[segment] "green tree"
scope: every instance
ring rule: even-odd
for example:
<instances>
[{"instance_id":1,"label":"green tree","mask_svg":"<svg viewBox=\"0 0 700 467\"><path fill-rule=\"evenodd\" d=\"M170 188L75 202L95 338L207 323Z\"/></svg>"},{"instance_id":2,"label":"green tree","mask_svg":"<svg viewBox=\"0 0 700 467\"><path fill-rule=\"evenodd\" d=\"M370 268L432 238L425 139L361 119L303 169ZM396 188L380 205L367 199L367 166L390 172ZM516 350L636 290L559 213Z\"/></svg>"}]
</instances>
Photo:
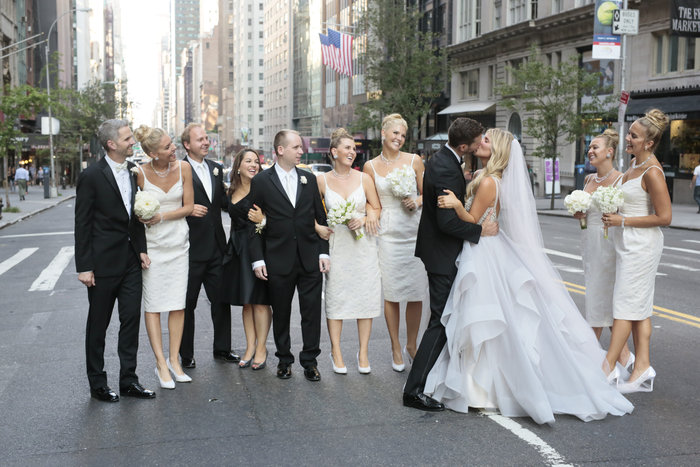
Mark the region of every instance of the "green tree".
<instances>
[{"instance_id":1,"label":"green tree","mask_svg":"<svg viewBox=\"0 0 700 467\"><path fill-rule=\"evenodd\" d=\"M45 108L48 101L46 94L42 91L26 85L8 89L0 98L0 111L5 118L0 119L0 150L3 156L3 164L4 174L3 181L5 189L6 201L6 206L10 208L9 187L7 182L8 166L8 152L12 147L17 151L20 146L17 142L17 138L22 134L17 123L20 118L32 115Z\"/></svg>"},{"instance_id":2,"label":"green tree","mask_svg":"<svg viewBox=\"0 0 700 467\"><path fill-rule=\"evenodd\" d=\"M415 3L392 0L374 0L367 2L367 8L360 22L361 28L357 32L354 45L362 54L361 64L364 68L365 82L369 98L366 102L356 106L354 130L376 128L385 114L399 112L408 123L407 148L411 146L412 130L429 110L433 101L440 96L447 68L445 55L437 45L437 34L420 31L421 14Z\"/></svg>"},{"instance_id":3,"label":"green tree","mask_svg":"<svg viewBox=\"0 0 700 467\"><path fill-rule=\"evenodd\" d=\"M506 83L498 83L497 93L503 96L502 104L512 110L516 110L526 115L524 132L540 143L530 155L552 160L552 168L558 156L558 141L573 142L599 124L601 119L611 120L610 111L611 96L601 100L600 93L608 91L600 88L600 73L591 73L579 66L579 56L576 55L556 66L551 66L544 63L536 46L532 45L530 51L530 59L519 67L506 67L511 79ZM554 176L552 182L550 209L554 209Z\"/></svg>"}]
</instances>

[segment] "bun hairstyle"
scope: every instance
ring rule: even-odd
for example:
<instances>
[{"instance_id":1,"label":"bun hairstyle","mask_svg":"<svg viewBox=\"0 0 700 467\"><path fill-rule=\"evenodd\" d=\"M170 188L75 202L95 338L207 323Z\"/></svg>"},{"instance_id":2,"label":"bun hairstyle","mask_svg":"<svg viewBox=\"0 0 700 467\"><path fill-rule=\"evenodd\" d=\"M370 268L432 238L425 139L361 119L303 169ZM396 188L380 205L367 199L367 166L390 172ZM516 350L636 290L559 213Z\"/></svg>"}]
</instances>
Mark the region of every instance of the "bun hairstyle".
<instances>
[{"instance_id":1,"label":"bun hairstyle","mask_svg":"<svg viewBox=\"0 0 700 467\"><path fill-rule=\"evenodd\" d=\"M165 131L159 128L151 128L146 125L142 125L134 131L134 136L137 141L141 143L142 148L145 153L149 155L157 150L162 137L166 135Z\"/></svg>"},{"instance_id":2,"label":"bun hairstyle","mask_svg":"<svg viewBox=\"0 0 700 467\"><path fill-rule=\"evenodd\" d=\"M616 153L619 142L619 136L618 132L613 129L608 128L601 134L593 138L596 139L604 139L607 148L612 148L614 153Z\"/></svg>"},{"instance_id":3,"label":"bun hairstyle","mask_svg":"<svg viewBox=\"0 0 700 467\"><path fill-rule=\"evenodd\" d=\"M514 138L512 134L508 131L496 128L492 128L485 133L491 139L491 155L484 169L480 171L476 178L468 185L466 194L467 198L473 195L476 191L482 179L492 175L501 178L503 173L509 162L511 147L512 142Z\"/></svg>"},{"instance_id":4,"label":"bun hairstyle","mask_svg":"<svg viewBox=\"0 0 700 467\"><path fill-rule=\"evenodd\" d=\"M394 113L386 116L382 121L382 131L386 130L389 127L396 124L399 124L404 127L404 129L408 130L408 126L404 118L398 113Z\"/></svg>"},{"instance_id":5,"label":"bun hairstyle","mask_svg":"<svg viewBox=\"0 0 700 467\"><path fill-rule=\"evenodd\" d=\"M653 144L649 151L654 151L658 145L662 135L669 123L669 118L665 113L658 109L651 109L642 117L636 120L646 131L647 140L652 141Z\"/></svg>"},{"instance_id":6,"label":"bun hairstyle","mask_svg":"<svg viewBox=\"0 0 700 467\"><path fill-rule=\"evenodd\" d=\"M339 146L341 139L350 139L354 141L353 136L344 128L338 128L332 132L330 140L330 148L336 148Z\"/></svg>"}]
</instances>

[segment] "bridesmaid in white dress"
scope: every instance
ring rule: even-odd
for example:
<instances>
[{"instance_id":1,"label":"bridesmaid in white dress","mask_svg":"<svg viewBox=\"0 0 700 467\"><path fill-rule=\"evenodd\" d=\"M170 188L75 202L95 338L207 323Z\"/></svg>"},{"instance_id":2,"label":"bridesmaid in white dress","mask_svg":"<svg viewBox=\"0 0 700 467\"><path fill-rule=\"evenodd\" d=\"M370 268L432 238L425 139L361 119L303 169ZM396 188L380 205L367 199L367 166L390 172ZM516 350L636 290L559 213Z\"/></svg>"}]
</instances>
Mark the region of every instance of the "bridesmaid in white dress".
<instances>
[{"instance_id":1,"label":"bridesmaid in white dress","mask_svg":"<svg viewBox=\"0 0 700 467\"><path fill-rule=\"evenodd\" d=\"M392 351L392 368L396 371L405 371L405 358L410 364L416 352L419 327L421 322L422 302L426 299L427 285L427 275L423 264L415 255L415 247L422 203L422 185L424 165L420 156L399 151L406 140L407 124L399 114L391 114L384 118L382 124L382 153L364 165L364 172L371 176L374 181L382 207L378 244L385 317L391 341ZM390 173L405 166L413 168L416 184L414 195L400 200L392 194L390 184L386 177ZM406 302L406 327L407 331L406 344L402 351L399 337L400 317L399 302Z\"/></svg>"},{"instance_id":2,"label":"bridesmaid in white dress","mask_svg":"<svg viewBox=\"0 0 700 467\"><path fill-rule=\"evenodd\" d=\"M146 233L148 253L151 263L148 269L143 271L143 298L146 327L150 343L156 359L155 373L162 388L174 389L176 382L190 382L191 378L183 372L178 357L183 331L188 272L189 229L185 217L191 214L194 206L194 200L191 169L188 163L176 160L175 155L176 148L171 139L163 130L142 125L135 131L135 137L152 161L139 167L137 183L140 189L150 193L160 202L160 210L150 219L141 221L147 226ZM161 313L168 313L169 357L165 358L162 344Z\"/></svg>"},{"instance_id":3,"label":"bridesmaid in white dress","mask_svg":"<svg viewBox=\"0 0 700 467\"><path fill-rule=\"evenodd\" d=\"M626 152L635 156L623 178L621 188L624 194L624 204L619 213L602 215L604 224L610 226L621 226L613 232L616 251L616 278L613 303L614 321L610 346L606 357L605 368L608 372L620 357L624 345L632 332L636 359L633 370L627 382L617 382L621 392L649 392L653 390L653 383L656 373L650 362L650 339L652 328L651 322L656 274L663 249L663 236L660 227L670 225L672 217L671 202L662 167L654 152L669 121L668 117L659 109L652 109L630 126L626 141ZM616 376L613 369L612 378Z\"/></svg>"},{"instance_id":4,"label":"bridesmaid in white dress","mask_svg":"<svg viewBox=\"0 0 700 467\"><path fill-rule=\"evenodd\" d=\"M601 212L593 202L587 213L578 212L573 215L576 219L586 218L587 228L582 230L582 252L586 292L585 299L585 317L599 339L604 327L611 328L613 323L613 292L615 281L615 250L613 240L604 238ZM597 169L597 173L589 175L585 180L584 191L592 195L599 187L619 185L623 174L613 168L613 161L617 150L619 134L614 129L606 129L604 133L593 138L589 146L588 156L591 165ZM626 344L618 360L622 367L631 368L635 358Z\"/></svg>"},{"instance_id":5,"label":"bridesmaid in white dress","mask_svg":"<svg viewBox=\"0 0 700 467\"><path fill-rule=\"evenodd\" d=\"M345 129L341 128L332 133L330 147L334 168L331 172L318 178L318 186L328 211L349 201L354 202L357 215L346 225L334 226L329 241L329 253L333 268L326 274L325 297L325 310L332 349L330 356L334 373L347 374L347 368L344 362L340 345L343 319L357 319L359 350L357 356L358 372L368 374L371 370L368 357L368 347L373 319L381 314L381 283L376 242L365 234L359 238L367 219L366 214L367 210L379 212L381 208L373 181L368 175L351 168L356 156L356 146L353 138Z\"/></svg>"}]
</instances>

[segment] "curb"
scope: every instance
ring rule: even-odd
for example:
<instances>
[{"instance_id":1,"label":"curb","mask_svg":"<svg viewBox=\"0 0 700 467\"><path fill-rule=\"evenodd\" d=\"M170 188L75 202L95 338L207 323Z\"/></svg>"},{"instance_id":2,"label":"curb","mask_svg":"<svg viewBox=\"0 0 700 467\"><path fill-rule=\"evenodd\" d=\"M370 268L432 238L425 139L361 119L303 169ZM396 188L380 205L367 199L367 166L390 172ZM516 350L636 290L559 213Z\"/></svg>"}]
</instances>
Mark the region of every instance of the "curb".
<instances>
[{"instance_id":1,"label":"curb","mask_svg":"<svg viewBox=\"0 0 700 467\"><path fill-rule=\"evenodd\" d=\"M19 218L12 221L9 221L1 225L0 226L0 230L11 225L13 225L29 218L35 215L45 211L54 207L62 203L71 199L75 198L76 194L72 194L62 199L54 204L38 209L27 214Z\"/></svg>"},{"instance_id":2,"label":"curb","mask_svg":"<svg viewBox=\"0 0 700 467\"><path fill-rule=\"evenodd\" d=\"M564 212L560 213L549 210L544 210L542 211L538 210L536 214L541 215L556 217L571 217L568 212ZM700 231L700 227L694 227L674 225L672 224L663 228L668 228L680 230L693 231Z\"/></svg>"}]
</instances>

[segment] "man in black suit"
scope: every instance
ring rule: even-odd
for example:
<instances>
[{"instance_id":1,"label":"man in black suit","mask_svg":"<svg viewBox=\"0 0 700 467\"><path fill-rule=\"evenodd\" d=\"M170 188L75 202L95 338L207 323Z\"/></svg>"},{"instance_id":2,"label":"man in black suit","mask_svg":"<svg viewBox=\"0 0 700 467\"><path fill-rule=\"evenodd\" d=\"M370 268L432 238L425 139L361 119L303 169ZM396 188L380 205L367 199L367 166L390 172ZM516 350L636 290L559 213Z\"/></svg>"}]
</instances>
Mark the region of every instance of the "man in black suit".
<instances>
[{"instance_id":1,"label":"man in black suit","mask_svg":"<svg viewBox=\"0 0 700 467\"><path fill-rule=\"evenodd\" d=\"M269 281L271 306L273 311L273 332L279 360L277 376L283 380L291 377L291 367L294 361L289 333L291 306L295 288L298 290L303 344L299 357L306 379L310 381L320 381L316 358L320 351L322 273L329 271L328 242L321 239L315 232L315 221L326 226L326 218L315 176L310 173L296 168L303 153L301 137L294 130L282 130L275 135L274 144L277 161L272 167L260 173L253 178L250 191L252 201L266 214L266 226L262 235L255 235L250 243L251 258L256 276L260 279Z\"/></svg>"},{"instance_id":2,"label":"man in black suit","mask_svg":"<svg viewBox=\"0 0 700 467\"><path fill-rule=\"evenodd\" d=\"M483 128L480 123L468 118L457 118L448 129L448 143L427 162L423 180L423 209L418 230L415 255L422 260L428 273L431 316L429 324L423 336L404 389L403 402L406 406L428 411L444 411L444 405L422 393L428 375L446 342L445 330L440 320L457 271L455 262L465 240L477 244L481 235L495 235L498 230L497 224L486 222L481 226L460 220L453 209L440 209L437 205L437 197L444 194L443 190L450 189L460 200L465 198L466 184L461 166L462 158L467 154L471 154L480 146Z\"/></svg>"},{"instance_id":3,"label":"man in black suit","mask_svg":"<svg viewBox=\"0 0 700 467\"><path fill-rule=\"evenodd\" d=\"M218 164L205 158L209 150L209 140L204 128L199 124L189 124L182 133L181 140L187 152L185 159L192 167L194 195L194 209L192 215L187 217L190 244L189 255L189 273L186 300L184 329L180 351L183 368L195 368L194 346L195 319L194 314L202 283L210 303L214 334L213 347L213 358L234 364L240 361L240 357L231 351L231 313L229 305L220 301L223 270L223 258L226 247L226 238L222 223L222 210L227 208L227 198L223 180L223 168Z\"/></svg>"},{"instance_id":4,"label":"man in black suit","mask_svg":"<svg viewBox=\"0 0 700 467\"><path fill-rule=\"evenodd\" d=\"M98 136L107 156L81 173L77 181L75 211L75 257L78 279L88 287L89 308L86 331L86 357L87 371L92 397L102 401L117 402L120 397L108 387L104 365L104 352L106 331L117 299L120 323L118 353L120 361L120 392L123 397L155 398L155 392L144 389L139 383L136 373L142 290L141 269L149 266L144 228L133 211L136 188L136 179L129 169L136 166L125 159L132 154L135 140L126 120L108 120L99 127Z\"/></svg>"}]
</instances>

